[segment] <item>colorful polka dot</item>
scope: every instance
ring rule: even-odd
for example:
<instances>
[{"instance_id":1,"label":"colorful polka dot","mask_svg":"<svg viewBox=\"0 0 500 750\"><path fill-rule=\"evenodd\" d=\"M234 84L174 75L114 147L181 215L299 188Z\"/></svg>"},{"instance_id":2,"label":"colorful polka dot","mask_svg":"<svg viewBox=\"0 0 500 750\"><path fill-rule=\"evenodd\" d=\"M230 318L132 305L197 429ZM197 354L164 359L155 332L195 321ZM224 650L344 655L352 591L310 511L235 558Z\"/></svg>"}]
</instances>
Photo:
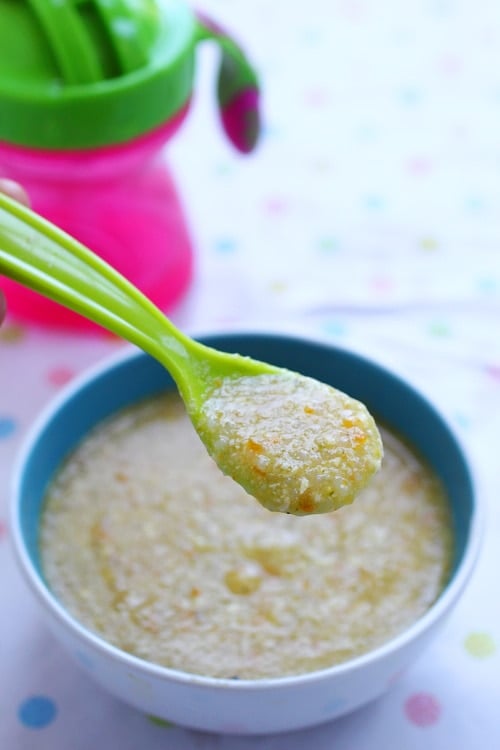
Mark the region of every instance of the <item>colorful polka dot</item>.
<instances>
[{"instance_id":1,"label":"colorful polka dot","mask_svg":"<svg viewBox=\"0 0 500 750\"><path fill-rule=\"evenodd\" d=\"M93 671L95 669L95 665L93 660L87 654L77 650L74 654L75 658L80 665L85 669L89 671Z\"/></svg>"},{"instance_id":2,"label":"colorful polka dot","mask_svg":"<svg viewBox=\"0 0 500 750\"><path fill-rule=\"evenodd\" d=\"M318 248L321 253L327 255L333 253L335 253L339 250L340 244L337 238L329 236L323 236L318 242Z\"/></svg>"},{"instance_id":3,"label":"colorful polka dot","mask_svg":"<svg viewBox=\"0 0 500 750\"><path fill-rule=\"evenodd\" d=\"M460 428L464 429L468 429L471 424L471 420L470 416L465 414L462 412L457 412L454 417L457 424Z\"/></svg>"},{"instance_id":4,"label":"colorful polka dot","mask_svg":"<svg viewBox=\"0 0 500 750\"><path fill-rule=\"evenodd\" d=\"M491 379L497 382L500 382L500 364L487 364L485 368L486 373Z\"/></svg>"},{"instance_id":5,"label":"colorful polka dot","mask_svg":"<svg viewBox=\"0 0 500 750\"><path fill-rule=\"evenodd\" d=\"M14 419L8 416L0 416L0 440L9 438L16 430L17 427L16 422Z\"/></svg>"},{"instance_id":6,"label":"colorful polka dot","mask_svg":"<svg viewBox=\"0 0 500 750\"><path fill-rule=\"evenodd\" d=\"M18 718L21 724L27 728L32 729L42 729L48 726L55 720L57 713L57 707L53 700L48 697L41 695L36 695L28 698L20 704L18 711Z\"/></svg>"},{"instance_id":7,"label":"colorful polka dot","mask_svg":"<svg viewBox=\"0 0 500 750\"><path fill-rule=\"evenodd\" d=\"M237 243L235 239L230 237L222 237L217 239L214 246L217 253L224 255L231 254L235 252L237 248Z\"/></svg>"},{"instance_id":8,"label":"colorful polka dot","mask_svg":"<svg viewBox=\"0 0 500 750\"><path fill-rule=\"evenodd\" d=\"M478 280L478 288L481 293L490 295L495 293L499 290L499 285L496 279L491 277L483 277Z\"/></svg>"},{"instance_id":9,"label":"colorful polka dot","mask_svg":"<svg viewBox=\"0 0 500 750\"><path fill-rule=\"evenodd\" d=\"M481 212L485 207L485 203L484 198L478 195L471 195L465 198L464 207L468 213L472 214Z\"/></svg>"},{"instance_id":10,"label":"colorful polka dot","mask_svg":"<svg viewBox=\"0 0 500 750\"><path fill-rule=\"evenodd\" d=\"M352 22L357 21L355 22L361 21L366 11L366 7L364 3L359 0L343 0L340 4L339 9L343 16Z\"/></svg>"},{"instance_id":11,"label":"colorful polka dot","mask_svg":"<svg viewBox=\"0 0 500 750\"><path fill-rule=\"evenodd\" d=\"M389 293L393 289L394 285L392 278L388 276L384 276L380 275L372 278L371 281L371 286L373 290L380 294L384 295Z\"/></svg>"},{"instance_id":12,"label":"colorful polka dot","mask_svg":"<svg viewBox=\"0 0 500 750\"><path fill-rule=\"evenodd\" d=\"M332 715L337 713L343 710L346 706L346 699L336 696L326 700L322 706L322 710L325 715Z\"/></svg>"},{"instance_id":13,"label":"colorful polka dot","mask_svg":"<svg viewBox=\"0 0 500 750\"><path fill-rule=\"evenodd\" d=\"M283 281L279 281L277 280L270 283L269 288L272 294L276 294L277 295L282 294L287 291L288 285Z\"/></svg>"},{"instance_id":14,"label":"colorful polka dot","mask_svg":"<svg viewBox=\"0 0 500 750\"><path fill-rule=\"evenodd\" d=\"M409 159L407 163L407 170L412 176L419 177L425 176L432 172L434 165L431 159L426 157L420 156L414 156Z\"/></svg>"},{"instance_id":15,"label":"colorful polka dot","mask_svg":"<svg viewBox=\"0 0 500 750\"><path fill-rule=\"evenodd\" d=\"M166 728L171 728L175 726L173 723L167 720L151 715L149 715L148 718L151 723L159 727Z\"/></svg>"},{"instance_id":16,"label":"colorful polka dot","mask_svg":"<svg viewBox=\"0 0 500 750\"><path fill-rule=\"evenodd\" d=\"M231 175L234 171L230 164L221 162L215 166L214 170L216 175L222 177Z\"/></svg>"},{"instance_id":17,"label":"colorful polka dot","mask_svg":"<svg viewBox=\"0 0 500 750\"><path fill-rule=\"evenodd\" d=\"M402 105L407 106L414 106L420 103L422 96L422 92L418 88L409 86L399 89L396 93L396 98Z\"/></svg>"},{"instance_id":18,"label":"colorful polka dot","mask_svg":"<svg viewBox=\"0 0 500 750\"><path fill-rule=\"evenodd\" d=\"M311 88L306 91L304 95L305 102L307 106L314 108L322 108L326 106L329 102L330 97L329 93L326 89L320 88Z\"/></svg>"},{"instance_id":19,"label":"colorful polka dot","mask_svg":"<svg viewBox=\"0 0 500 750\"><path fill-rule=\"evenodd\" d=\"M437 320L431 322L428 329L430 335L434 337L447 337L451 335L451 328L448 322L441 320Z\"/></svg>"},{"instance_id":20,"label":"colorful polka dot","mask_svg":"<svg viewBox=\"0 0 500 750\"><path fill-rule=\"evenodd\" d=\"M404 704L404 711L409 721L416 726L424 728L435 725L439 720L442 713L442 709L440 704L436 697L429 693L422 692L411 695Z\"/></svg>"},{"instance_id":21,"label":"colorful polka dot","mask_svg":"<svg viewBox=\"0 0 500 750\"><path fill-rule=\"evenodd\" d=\"M455 8L455 4L454 0L432 0L429 5L430 9L438 16L446 16L451 14Z\"/></svg>"},{"instance_id":22,"label":"colorful polka dot","mask_svg":"<svg viewBox=\"0 0 500 750\"><path fill-rule=\"evenodd\" d=\"M462 71L463 67L463 60L459 57L453 54L444 54L438 62L438 66L442 72L446 75L451 76L455 76L459 75Z\"/></svg>"},{"instance_id":23,"label":"colorful polka dot","mask_svg":"<svg viewBox=\"0 0 500 750\"><path fill-rule=\"evenodd\" d=\"M325 333L330 336L337 337L345 335L347 330L346 325L342 320L333 319L326 322L323 327Z\"/></svg>"},{"instance_id":24,"label":"colorful polka dot","mask_svg":"<svg viewBox=\"0 0 500 750\"><path fill-rule=\"evenodd\" d=\"M276 123L267 122L263 124L262 129L262 137L274 140L278 140L282 137L283 133L283 127Z\"/></svg>"},{"instance_id":25,"label":"colorful polka dot","mask_svg":"<svg viewBox=\"0 0 500 750\"><path fill-rule=\"evenodd\" d=\"M3 343L17 343L22 342L26 335L26 330L23 326L16 324L11 324L3 327L0 331L0 341Z\"/></svg>"},{"instance_id":26,"label":"colorful polka dot","mask_svg":"<svg viewBox=\"0 0 500 750\"><path fill-rule=\"evenodd\" d=\"M359 140L367 143L371 143L377 140L379 136L379 128L373 124L369 123L364 123L357 128L356 134Z\"/></svg>"},{"instance_id":27,"label":"colorful polka dot","mask_svg":"<svg viewBox=\"0 0 500 750\"><path fill-rule=\"evenodd\" d=\"M396 28L391 32L390 37L391 41L396 45L400 47L405 47L410 44L411 45L414 41L414 30L406 28Z\"/></svg>"},{"instance_id":28,"label":"colorful polka dot","mask_svg":"<svg viewBox=\"0 0 500 750\"><path fill-rule=\"evenodd\" d=\"M299 31L300 39L307 45L313 47L317 45L321 40L322 35L320 30L316 28L300 28Z\"/></svg>"},{"instance_id":29,"label":"colorful polka dot","mask_svg":"<svg viewBox=\"0 0 500 750\"><path fill-rule=\"evenodd\" d=\"M439 246L438 242L435 238L431 236L427 236L422 238L419 243L421 249L425 251L430 252L435 251Z\"/></svg>"},{"instance_id":30,"label":"colorful polka dot","mask_svg":"<svg viewBox=\"0 0 500 750\"><path fill-rule=\"evenodd\" d=\"M495 654L496 650L496 645L494 640L491 635L483 632L474 632L465 637L464 646L469 655L477 659L485 659Z\"/></svg>"},{"instance_id":31,"label":"colorful polka dot","mask_svg":"<svg viewBox=\"0 0 500 750\"><path fill-rule=\"evenodd\" d=\"M382 210L385 206L385 199L381 196L377 194L369 194L363 197L362 201L366 209L377 211Z\"/></svg>"},{"instance_id":32,"label":"colorful polka dot","mask_svg":"<svg viewBox=\"0 0 500 750\"><path fill-rule=\"evenodd\" d=\"M74 370L72 368L64 366L59 366L51 369L47 374L47 379L50 384L57 386L61 386L66 384L74 378L75 374Z\"/></svg>"},{"instance_id":33,"label":"colorful polka dot","mask_svg":"<svg viewBox=\"0 0 500 750\"><path fill-rule=\"evenodd\" d=\"M266 212L272 215L278 215L282 214L286 212L288 208L288 201L284 197L278 196L274 196L267 199L264 205Z\"/></svg>"}]
</instances>

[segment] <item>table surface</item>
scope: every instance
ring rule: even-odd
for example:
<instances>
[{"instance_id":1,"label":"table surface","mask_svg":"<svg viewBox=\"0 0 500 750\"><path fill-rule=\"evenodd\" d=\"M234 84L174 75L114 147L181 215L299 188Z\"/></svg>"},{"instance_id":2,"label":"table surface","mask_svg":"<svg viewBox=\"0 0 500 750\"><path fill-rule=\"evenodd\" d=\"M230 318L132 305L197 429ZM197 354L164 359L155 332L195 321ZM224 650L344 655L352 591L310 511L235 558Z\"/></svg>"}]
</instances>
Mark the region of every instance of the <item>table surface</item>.
<instances>
[{"instance_id":1,"label":"table surface","mask_svg":"<svg viewBox=\"0 0 500 750\"><path fill-rule=\"evenodd\" d=\"M437 402L457 428L477 470L481 500L487 505L488 521L480 559L469 587L435 642L385 697L349 716L314 729L270 737L220 737L157 724L99 689L73 664L51 636L14 563L9 537L8 505L10 472L24 435L43 406L78 373L123 345L106 336L56 332L8 319L0 334L0 748L7 750L90 750L95 747L258 750L328 749L487 750L499 747L500 663L500 529L498 444L500 401L500 53L500 10L495 0L423 0L413 3L360 0L312 0L304 4L277 0L210 0L200 5L238 33L262 73L265 131L260 147L253 157L239 157L228 147L217 124L212 92L217 56L208 45L198 56L197 95L185 126L169 149L168 158L184 200L196 249L196 274L190 291L171 317L188 331L255 329L305 334L351 347L401 371Z\"/></svg>"}]
</instances>

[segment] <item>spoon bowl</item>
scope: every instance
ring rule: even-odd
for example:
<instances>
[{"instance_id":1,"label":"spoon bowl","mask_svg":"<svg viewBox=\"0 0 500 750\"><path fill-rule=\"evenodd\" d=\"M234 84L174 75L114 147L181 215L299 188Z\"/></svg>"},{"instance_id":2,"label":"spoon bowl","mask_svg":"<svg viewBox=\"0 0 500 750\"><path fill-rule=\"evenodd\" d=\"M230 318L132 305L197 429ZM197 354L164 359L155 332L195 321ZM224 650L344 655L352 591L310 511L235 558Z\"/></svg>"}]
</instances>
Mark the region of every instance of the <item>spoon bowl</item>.
<instances>
[{"instance_id":1,"label":"spoon bowl","mask_svg":"<svg viewBox=\"0 0 500 750\"><path fill-rule=\"evenodd\" d=\"M304 514L330 511L351 502L380 466L383 451L380 435L373 419L363 404L332 387L291 371L236 354L224 353L195 341L177 329L165 315L136 288L104 261L76 240L26 207L0 194L0 273L81 314L141 348L160 362L172 375L193 424L208 450L220 467L270 510Z\"/></svg>"}]
</instances>

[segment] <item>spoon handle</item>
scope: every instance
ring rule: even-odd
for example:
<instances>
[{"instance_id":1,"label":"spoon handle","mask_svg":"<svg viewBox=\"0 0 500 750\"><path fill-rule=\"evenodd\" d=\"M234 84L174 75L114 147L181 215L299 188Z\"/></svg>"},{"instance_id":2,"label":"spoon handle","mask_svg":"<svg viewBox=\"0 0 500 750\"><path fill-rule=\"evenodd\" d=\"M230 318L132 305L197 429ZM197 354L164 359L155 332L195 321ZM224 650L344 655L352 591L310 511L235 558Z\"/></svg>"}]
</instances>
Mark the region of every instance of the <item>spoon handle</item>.
<instances>
[{"instance_id":1,"label":"spoon handle","mask_svg":"<svg viewBox=\"0 0 500 750\"><path fill-rule=\"evenodd\" d=\"M226 134L235 148L242 153L248 154L256 147L260 134L261 127L259 102L260 96L260 87L257 74L241 47L229 33L203 13L197 12L199 40L213 40L220 47L221 55L217 85L217 95L220 118Z\"/></svg>"},{"instance_id":2,"label":"spoon handle","mask_svg":"<svg viewBox=\"0 0 500 750\"><path fill-rule=\"evenodd\" d=\"M175 327L156 306L114 269L76 240L34 212L0 193L0 273L81 314L146 351L165 365L176 379L187 366L193 342Z\"/></svg>"}]
</instances>

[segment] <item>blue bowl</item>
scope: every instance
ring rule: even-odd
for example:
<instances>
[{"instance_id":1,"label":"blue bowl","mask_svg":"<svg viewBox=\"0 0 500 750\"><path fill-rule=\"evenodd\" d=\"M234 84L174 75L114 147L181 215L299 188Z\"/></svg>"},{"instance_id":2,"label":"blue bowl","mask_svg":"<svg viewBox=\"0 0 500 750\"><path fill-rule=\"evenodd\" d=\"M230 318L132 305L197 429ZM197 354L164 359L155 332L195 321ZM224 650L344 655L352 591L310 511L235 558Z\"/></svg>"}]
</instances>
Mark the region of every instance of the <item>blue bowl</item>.
<instances>
[{"instance_id":1,"label":"blue bowl","mask_svg":"<svg viewBox=\"0 0 500 750\"><path fill-rule=\"evenodd\" d=\"M453 570L449 582L432 608L406 631L383 646L347 663L306 675L251 681L235 681L190 675L148 663L118 650L79 624L55 599L43 578L39 560L38 537L40 513L46 489L65 457L96 424L123 407L173 387L172 379L162 366L145 354L130 349L95 367L65 389L40 416L26 441L15 470L12 514L14 543L21 568L42 605L53 631L73 656L100 683L126 701L151 714L197 729L221 732L257 733L283 731L320 723L351 710L385 692L395 675L410 663L455 604L473 569L480 545L481 512L468 459L448 421L429 400L402 378L376 363L350 351L314 341L282 335L237 333L204 336L202 342L228 352L237 352L309 375L332 385L363 401L376 418L408 440L425 458L444 483L451 502L455 548Z\"/></svg>"}]
</instances>

